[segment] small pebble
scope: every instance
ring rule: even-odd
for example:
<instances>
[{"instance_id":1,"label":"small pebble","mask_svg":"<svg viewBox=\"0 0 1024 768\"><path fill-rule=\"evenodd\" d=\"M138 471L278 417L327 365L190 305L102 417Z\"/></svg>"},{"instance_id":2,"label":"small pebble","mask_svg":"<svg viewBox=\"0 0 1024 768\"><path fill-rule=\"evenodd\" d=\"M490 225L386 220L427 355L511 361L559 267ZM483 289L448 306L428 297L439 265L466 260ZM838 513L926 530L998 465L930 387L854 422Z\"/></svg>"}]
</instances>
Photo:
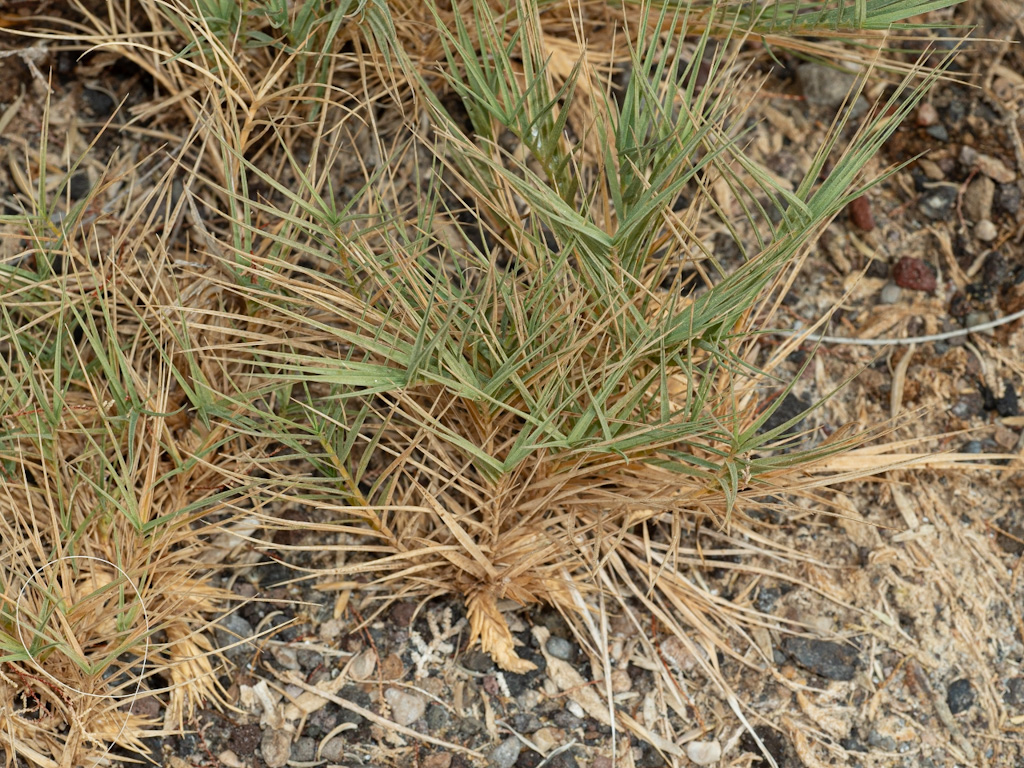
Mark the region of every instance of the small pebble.
<instances>
[{"instance_id":1,"label":"small pebble","mask_svg":"<svg viewBox=\"0 0 1024 768\"><path fill-rule=\"evenodd\" d=\"M852 647L829 641L811 638L795 637L788 637L783 640L783 649L798 665L819 676L827 679L848 681L854 679L858 662L858 654Z\"/></svg>"},{"instance_id":2,"label":"small pebble","mask_svg":"<svg viewBox=\"0 0 1024 768\"><path fill-rule=\"evenodd\" d=\"M934 270L923 260L912 257L902 257L893 268L893 279L896 285L903 288L928 292L933 292L936 288L937 282Z\"/></svg>"},{"instance_id":3,"label":"small pebble","mask_svg":"<svg viewBox=\"0 0 1024 768\"><path fill-rule=\"evenodd\" d=\"M975 694L970 680L966 679L959 679L950 684L947 693L947 704L952 714L956 715L969 709L975 703Z\"/></svg>"},{"instance_id":4,"label":"small pebble","mask_svg":"<svg viewBox=\"0 0 1024 768\"><path fill-rule=\"evenodd\" d=\"M264 762L271 768L284 768L291 756L291 734L283 730L269 728L264 731L260 747Z\"/></svg>"},{"instance_id":5,"label":"small pebble","mask_svg":"<svg viewBox=\"0 0 1024 768\"><path fill-rule=\"evenodd\" d=\"M929 184L919 203L919 209L924 215L933 220L941 220L947 218L959 194L957 185L945 182Z\"/></svg>"},{"instance_id":6,"label":"small pebble","mask_svg":"<svg viewBox=\"0 0 1024 768\"><path fill-rule=\"evenodd\" d=\"M301 737L296 740L291 749L291 760L298 762L312 762L315 758L316 742L313 738L307 737Z\"/></svg>"},{"instance_id":7,"label":"small pebble","mask_svg":"<svg viewBox=\"0 0 1024 768\"><path fill-rule=\"evenodd\" d=\"M848 208L851 222L858 228L864 231L870 231L875 228L875 224L872 213L869 199L865 195L861 195L853 200L848 204Z\"/></svg>"},{"instance_id":8,"label":"small pebble","mask_svg":"<svg viewBox=\"0 0 1024 768\"><path fill-rule=\"evenodd\" d=\"M1019 710L1024 709L1024 677L1017 676L1009 679L1006 683L1007 690L1003 697L1004 701L1009 705Z\"/></svg>"},{"instance_id":9,"label":"small pebble","mask_svg":"<svg viewBox=\"0 0 1024 768\"><path fill-rule=\"evenodd\" d=\"M939 118L936 108L930 102L924 102L918 108L916 118L917 125L923 127L931 126L937 123Z\"/></svg>"},{"instance_id":10,"label":"small pebble","mask_svg":"<svg viewBox=\"0 0 1024 768\"><path fill-rule=\"evenodd\" d=\"M888 282L882 289L879 296L880 303L885 304L895 304L900 298L902 290L899 286L892 282Z\"/></svg>"},{"instance_id":11,"label":"small pebble","mask_svg":"<svg viewBox=\"0 0 1024 768\"><path fill-rule=\"evenodd\" d=\"M847 98L857 81L857 75L821 64L813 63L804 63L797 68L797 77L800 83L804 97L811 105L836 108L840 106Z\"/></svg>"},{"instance_id":12,"label":"small pebble","mask_svg":"<svg viewBox=\"0 0 1024 768\"><path fill-rule=\"evenodd\" d=\"M280 646L272 648L272 654L275 660L283 669L290 670L300 670L300 665L298 661L296 649L288 646Z\"/></svg>"},{"instance_id":13,"label":"small pebble","mask_svg":"<svg viewBox=\"0 0 1024 768\"><path fill-rule=\"evenodd\" d=\"M570 660L574 654L572 643L565 639L556 636L552 636L547 640L546 647L547 652L556 658L563 660Z\"/></svg>"},{"instance_id":14,"label":"small pebble","mask_svg":"<svg viewBox=\"0 0 1024 768\"><path fill-rule=\"evenodd\" d=\"M994 223L988 219L983 219L977 223L974 232L976 238L983 242L989 242L995 239L998 235L998 230Z\"/></svg>"},{"instance_id":15,"label":"small pebble","mask_svg":"<svg viewBox=\"0 0 1024 768\"><path fill-rule=\"evenodd\" d=\"M426 710L426 701L419 695L394 688L388 688L384 694L392 710L392 719L401 726L408 726L423 716Z\"/></svg>"},{"instance_id":16,"label":"small pebble","mask_svg":"<svg viewBox=\"0 0 1024 768\"><path fill-rule=\"evenodd\" d=\"M926 128L926 133L933 138L944 143L949 141L949 133L945 126L941 124L936 124Z\"/></svg>"},{"instance_id":17,"label":"small pebble","mask_svg":"<svg viewBox=\"0 0 1024 768\"><path fill-rule=\"evenodd\" d=\"M703 742L697 741L691 742L686 745L686 753L690 761L698 765L709 765L717 762L721 759L722 751L720 743L716 740Z\"/></svg>"},{"instance_id":18,"label":"small pebble","mask_svg":"<svg viewBox=\"0 0 1024 768\"><path fill-rule=\"evenodd\" d=\"M980 175L970 182L964 194L963 201L963 209L968 219L973 222L978 222L991 218L996 185L988 176Z\"/></svg>"},{"instance_id":19,"label":"small pebble","mask_svg":"<svg viewBox=\"0 0 1024 768\"><path fill-rule=\"evenodd\" d=\"M329 763L334 763L339 762L344 758L346 742L343 738L338 737L334 737L325 744L321 750L320 757Z\"/></svg>"},{"instance_id":20,"label":"small pebble","mask_svg":"<svg viewBox=\"0 0 1024 768\"><path fill-rule=\"evenodd\" d=\"M506 739L488 754L487 761L489 768L512 768L518 760L521 750L521 744L515 735Z\"/></svg>"}]
</instances>

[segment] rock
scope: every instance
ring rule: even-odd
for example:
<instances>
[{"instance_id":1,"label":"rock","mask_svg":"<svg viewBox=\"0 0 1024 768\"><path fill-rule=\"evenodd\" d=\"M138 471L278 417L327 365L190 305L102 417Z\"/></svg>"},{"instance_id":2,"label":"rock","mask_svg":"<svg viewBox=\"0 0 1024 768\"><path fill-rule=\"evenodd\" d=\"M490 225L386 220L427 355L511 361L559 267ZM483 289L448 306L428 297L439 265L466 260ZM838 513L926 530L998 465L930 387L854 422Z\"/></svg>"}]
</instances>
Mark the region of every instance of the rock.
<instances>
[{"instance_id":1,"label":"rock","mask_svg":"<svg viewBox=\"0 0 1024 768\"><path fill-rule=\"evenodd\" d=\"M452 761L452 754L447 752L443 752L430 755L425 758L422 763L423 768L450 768Z\"/></svg>"},{"instance_id":2,"label":"rock","mask_svg":"<svg viewBox=\"0 0 1024 768\"><path fill-rule=\"evenodd\" d=\"M423 716L426 710L426 701L420 695L389 687L384 694L391 708L392 719L401 726L408 726Z\"/></svg>"},{"instance_id":3,"label":"rock","mask_svg":"<svg viewBox=\"0 0 1024 768\"><path fill-rule=\"evenodd\" d=\"M1007 689L1003 697L1005 703L1019 710L1024 709L1024 677L1018 676L1009 679L1006 683Z\"/></svg>"},{"instance_id":4,"label":"rock","mask_svg":"<svg viewBox=\"0 0 1024 768\"><path fill-rule=\"evenodd\" d=\"M574 650L573 645L569 641L559 637L552 636L547 640L546 647L547 652L556 658L568 661L574 656Z\"/></svg>"},{"instance_id":5,"label":"rock","mask_svg":"<svg viewBox=\"0 0 1024 768\"><path fill-rule=\"evenodd\" d=\"M114 109L115 103L114 99L109 95L101 91L86 88L81 91L81 101L86 110L96 117L105 117L110 115Z\"/></svg>"},{"instance_id":6,"label":"rock","mask_svg":"<svg viewBox=\"0 0 1024 768\"><path fill-rule=\"evenodd\" d=\"M995 239L998 235L998 230L994 223L988 219L982 219L977 224L974 231L975 237L982 242L989 242Z\"/></svg>"},{"instance_id":7,"label":"rock","mask_svg":"<svg viewBox=\"0 0 1024 768\"><path fill-rule=\"evenodd\" d=\"M69 180L68 187L68 193L72 199L77 200L84 198L88 193L91 187L87 171L79 171L72 176Z\"/></svg>"},{"instance_id":8,"label":"rock","mask_svg":"<svg viewBox=\"0 0 1024 768\"><path fill-rule=\"evenodd\" d=\"M800 83L805 98L810 105L835 108L842 104L853 89L857 82L859 76L826 65L814 63L804 63L797 68L797 77Z\"/></svg>"},{"instance_id":9,"label":"rock","mask_svg":"<svg viewBox=\"0 0 1024 768\"><path fill-rule=\"evenodd\" d=\"M426 714L426 722L429 732L437 733L448 723L449 717L449 713L447 709L439 704L431 703L428 707Z\"/></svg>"},{"instance_id":10,"label":"rock","mask_svg":"<svg viewBox=\"0 0 1024 768\"><path fill-rule=\"evenodd\" d=\"M968 185L963 198L963 209L969 221L976 223L991 218L996 185L989 177L983 175L977 177Z\"/></svg>"},{"instance_id":11,"label":"rock","mask_svg":"<svg viewBox=\"0 0 1024 768\"><path fill-rule=\"evenodd\" d=\"M812 406L810 400L802 399L790 392L783 398L759 430L762 433L771 431L804 413ZM780 438L796 434L801 430L804 422L802 420L793 424L781 433Z\"/></svg>"},{"instance_id":12,"label":"rock","mask_svg":"<svg viewBox=\"0 0 1024 768\"><path fill-rule=\"evenodd\" d=\"M801 667L823 678L834 680L852 680L856 673L858 658L857 652L850 646L818 639L797 637L786 637L782 644L783 650Z\"/></svg>"},{"instance_id":13,"label":"rock","mask_svg":"<svg viewBox=\"0 0 1024 768\"><path fill-rule=\"evenodd\" d=\"M893 304L897 302L901 296L902 290L899 286L892 282L888 282L880 291L879 298L880 303L885 304Z\"/></svg>"},{"instance_id":14,"label":"rock","mask_svg":"<svg viewBox=\"0 0 1024 768\"><path fill-rule=\"evenodd\" d=\"M873 217L869 200L866 195L861 195L850 202L847 206L851 222L858 228L864 231L872 231L875 227L875 223Z\"/></svg>"},{"instance_id":15,"label":"rock","mask_svg":"<svg viewBox=\"0 0 1024 768\"><path fill-rule=\"evenodd\" d=\"M297 661L302 669L308 671L314 670L320 667L324 664L324 658L322 654L316 651L306 648L299 648L297 651Z\"/></svg>"},{"instance_id":16,"label":"rock","mask_svg":"<svg viewBox=\"0 0 1024 768\"><path fill-rule=\"evenodd\" d=\"M975 703L975 696L971 682L967 679L959 679L950 684L947 691L947 704L952 714L956 715L969 709Z\"/></svg>"},{"instance_id":17,"label":"rock","mask_svg":"<svg viewBox=\"0 0 1024 768\"><path fill-rule=\"evenodd\" d=\"M1016 216L1020 210L1022 197L1020 188L1015 184L1001 184L997 186L994 198L994 207L996 212L1006 214L1012 217Z\"/></svg>"},{"instance_id":18,"label":"rock","mask_svg":"<svg viewBox=\"0 0 1024 768\"><path fill-rule=\"evenodd\" d=\"M221 618L216 627L215 634L218 646L223 650L223 654L233 662L238 663L255 653L255 646L250 642L246 642L253 636L254 632L252 625L236 612Z\"/></svg>"},{"instance_id":19,"label":"rock","mask_svg":"<svg viewBox=\"0 0 1024 768\"><path fill-rule=\"evenodd\" d=\"M491 768L512 768L518 760L521 750L521 744L516 737L512 736L506 739L489 753L487 759L487 765Z\"/></svg>"},{"instance_id":20,"label":"rock","mask_svg":"<svg viewBox=\"0 0 1024 768\"><path fill-rule=\"evenodd\" d=\"M929 102L925 102L920 104L917 110L916 119L917 125L921 127L926 127L934 125L938 122L939 116L935 107Z\"/></svg>"},{"instance_id":21,"label":"rock","mask_svg":"<svg viewBox=\"0 0 1024 768\"><path fill-rule=\"evenodd\" d=\"M315 760L316 742L313 738L307 737L299 737L291 747L291 760L297 762L311 762Z\"/></svg>"},{"instance_id":22,"label":"rock","mask_svg":"<svg viewBox=\"0 0 1024 768\"><path fill-rule=\"evenodd\" d=\"M546 754L559 746L563 740L563 734L560 730L548 727L544 727L536 731L531 738L534 743L538 747L542 754Z\"/></svg>"},{"instance_id":23,"label":"rock","mask_svg":"<svg viewBox=\"0 0 1024 768\"><path fill-rule=\"evenodd\" d=\"M983 154L978 154L974 164L980 172L994 181L1001 184L1005 184L1010 183L1016 180L1016 174L1012 171L1000 160L991 156Z\"/></svg>"},{"instance_id":24,"label":"rock","mask_svg":"<svg viewBox=\"0 0 1024 768\"><path fill-rule=\"evenodd\" d=\"M275 660L283 669L290 670L299 670L300 666L298 661L296 649L289 646L278 646L272 648L271 652Z\"/></svg>"},{"instance_id":25,"label":"rock","mask_svg":"<svg viewBox=\"0 0 1024 768\"><path fill-rule=\"evenodd\" d=\"M867 742L870 746L878 748L885 751L892 752L897 749L897 744L894 738L890 736L881 733L875 730L871 730L868 735Z\"/></svg>"},{"instance_id":26,"label":"rock","mask_svg":"<svg viewBox=\"0 0 1024 768\"><path fill-rule=\"evenodd\" d=\"M934 220L946 219L950 213L958 195L958 186L948 182L938 182L932 184L928 184L918 206L919 210L928 218Z\"/></svg>"},{"instance_id":27,"label":"rock","mask_svg":"<svg viewBox=\"0 0 1024 768\"><path fill-rule=\"evenodd\" d=\"M927 292L933 292L937 285L935 271L923 260L912 257L902 257L893 268L893 279L897 286L913 290L919 290Z\"/></svg>"},{"instance_id":28,"label":"rock","mask_svg":"<svg viewBox=\"0 0 1024 768\"><path fill-rule=\"evenodd\" d=\"M334 737L325 744L321 750L320 754L320 758L330 763L336 763L341 762L344 758L344 754L345 740L339 737Z\"/></svg>"},{"instance_id":29,"label":"rock","mask_svg":"<svg viewBox=\"0 0 1024 768\"><path fill-rule=\"evenodd\" d=\"M698 765L709 765L717 762L721 759L722 753L721 744L716 740L711 741L697 741L691 742L686 745L686 754L690 761Z\"/></svg>"},{"instance_id":30,"label":"rock","mask_svg":"<svg viewBox=\"0 0 1024 768\"><path fill-rule=\"evenodd\" d=\"M283 730L268 728L263 733L260 749L265 763L271 768L284 768L291 756L291 734Z\"/></svg>"},{"instance_id":31,"label":"rock","mask_svg":"<svg viewBox=\"0 0 1024 768\"><path fill-rule=\"evenodd\" d=\"M941 124L936 124L926 128L926 133L933 138L944 143L949 141L949 133L945 126Z\"/></svg>"}]
</instances>

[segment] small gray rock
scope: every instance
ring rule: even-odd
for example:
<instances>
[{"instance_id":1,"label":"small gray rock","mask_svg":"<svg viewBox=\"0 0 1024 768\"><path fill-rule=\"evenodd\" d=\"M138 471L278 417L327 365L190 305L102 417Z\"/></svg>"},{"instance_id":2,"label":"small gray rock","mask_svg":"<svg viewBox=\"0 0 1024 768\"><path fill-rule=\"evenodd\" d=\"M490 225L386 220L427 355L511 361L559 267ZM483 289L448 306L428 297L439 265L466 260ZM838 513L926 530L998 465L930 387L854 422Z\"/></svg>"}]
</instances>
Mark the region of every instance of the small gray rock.
<instances>
[{"instance_id":1,"label":"small gray rock","mask_svg":"<svg viewBox=\"0 0 1024 768\"><path fill-rule=\"evenodd\" d=\"M995 182L987 176L979 175L968 185L963 198L963 208L968 220L975 223L985 220L991 219L996 187Z\"/></svg>"},{"instance_id":2,"label":"small gray rock","mask_svg":"<svg viewBox=\"0 0 1024 768\"><path fill-rule=\"evenodd\" d=\"M310 762L314 761L317 743L313 738L307 737L299 737L291 747L291 760L297 762Z\"/></svg>"},{"instance_id":3,"label":"small gray rock","mask_svg":"<svg viewBox=\"0 0 1024 768\"><path fill-rule=\"evenodd\" d=\"M345 740L339 737L334 737L327 742L323 747L320 755L321 759L325 760L329 763L337 763L344 759L344 754Z\"/></svg>"},{"instance_id":4,"label":"small gray rock","mask_svg":"<svg viewBox=\"0 0 1024 768\"><path fill-rule=\"evenodd\" d=\"M513 736L506 739L489 753L487 759L489 768L512 768L518 760L521 750L521 744L517 738Z\"/></svg>"},{"instance_id":5,"label":"small gray rock","mask_svg":"<svg viewBox=\"0 0 1024 768\"><path fill-rule=\"evenodd\" d=\"M547 652L556 658L563 660L569 660L573 657L574 653L573 645L566 639L555 636L552 636L547 640L546 647Z\"/></svg>"},{"instance_id":6,"label":"small gray rock","mask_svg":"<svg viewBox=\"0 0 1024 768\"><path fill-rule=\"evenodd\" d=\"M858 79L857 75L817 63L804 63L797 68L797 76L807 102L815 106L835 108L841 105L855 85Z\"/></svg>"},{"instance_id":7,"label":"small gray rock","mask_svg":"<svg viewBox=\"0 0 1024 768\"><path fill-rule=\"evenodd\" d=\"M253 655L257 648L250 642L244 642L253 637L254 630L251 624L236 612L223 617L218 623L215 634L218 645L221 649L226 649L223 654L234 663L238 663Z\"/></svg>"},{"instance_id":8,"label":"small gray rock","mask_svg":"<svg viewBox=\"0 0 1024 768\"><path fill-rule=\"evenodd\" d=\"M848 681L853 679L856 673L858 658L856 651L849 646L829 641L811 638L795 637L788 637L783 640L783 649L798 665L819 676L827 679Z\"/></svg>"},{"instance_id":9,"label":"small gray rock","mask_svg":"<svg viewBox=\"0 0 1024 768\"><path fill-rule=\"evenodd\" d=\"M997 212L1006 214L1010 216L1016 216L1021 208L1021 202L1022 198L1021 191L1017 184L1010 183L997 185L994 201L994 205Z\"/></svg>"},{"instance_id":10,"label":"small gray rock","mask_svg":"<svg viewBox=\"0 0 1024 768\"><path fill-rule=\"evenodd\" d=\"M407 726L424 716L426 709L426 701L419 695L394 688L388 688L384 694L392 710L392 719L400 725Z\"/></svg>"},{"instance_id":11,"label":"small gray rock","mask_svg":"<svg viewBox=\"0 0 1024 768\"><path fill-rule=\"evenodd\" d=\"M929 186L923 194L919 204L919 210L931 220L941 220L947 218L958 195L958 185L946 182L940 182Z\"/></svg>"},{"instance_id":12,"label":"small gray rock","mask_svg":"<svg viewBox=\"0 0 1024 768\"><path fill-rule=\"evenodd\" d=\"M283 730L269 728L263 732L260 749L265 763L271 768L281 768L287 763L291 756L291 734Z\"/></svg>"},{"instance_id":13,"label":"small gray rock","mask_svg":"<svg viewBox=\"0 0 1024 768\"><path fill-rule=\"evenodd\" d=\"M892 282L888 282L880 291L879 300L881 304L893 304L897 302L901 296L902 290L899 286Z\"/></svg>"}]
</instances>

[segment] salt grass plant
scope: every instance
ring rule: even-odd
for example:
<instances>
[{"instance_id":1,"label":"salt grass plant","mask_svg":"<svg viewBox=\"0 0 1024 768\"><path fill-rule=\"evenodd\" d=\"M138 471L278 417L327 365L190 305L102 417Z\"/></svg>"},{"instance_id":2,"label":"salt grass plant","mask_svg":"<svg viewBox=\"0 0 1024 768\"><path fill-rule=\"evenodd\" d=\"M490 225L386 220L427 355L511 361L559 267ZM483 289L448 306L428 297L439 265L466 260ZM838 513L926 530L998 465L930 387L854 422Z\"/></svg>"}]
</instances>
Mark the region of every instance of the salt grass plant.
<instances>
[{"instance_id":1,"label":"salt grass plant","mask_svg":"<svg viewBox=\"0 0 1024 768\"><path fill-rule=\"evenodd\" d=\"M154 79L153 98L130 108L122 136L168 142L144 162L123 164L77 206L44 178L48 149L25 167L20 211L6 217L2 285L2 489L6 732L15 752L46 765L96 754L104 738L137 748L141 720L112 736L103 719L71 717L87 704L40 681L42 670L69 686L109 691L111 712L132 680L168 700L166 727L178 727L196 701L216 693L204 623L226 596L200 578L238 548L233 524L257 553L293 507L334 542L323 588L355 589L367 616L399 597L462 596L475 640L506 670L527 671L502 610L507 604L555 606L570 618L597 665L605 655L608 600L640 605L691 648L695 637L735 655L726 639L756 616L712 594L689 574L718 553L772 547L746 514L760 502L849 478L827 462L867 438L847 431L825 441L788 433L804 414L768 429L776 372L788 348L761 356L759 342L781 293L824 226L869 183L862 170L937 74L884 53L895 38L922 32L896 23L954 3L938 0L838 3L573 3L532 0L255 4L143 0L132 8L76 3L77 22L34 21L28 32L131 61ZM759 86L750 64L782 47L902 74L854 131L845 107L796 185L783 183L745 152L745 128ZM24 696L44 698L80 731L71 745L27 720ZM74 646L80 632L106 630L118 627L98 665ZM711 676L724 686L709 656L693 651ZM732 263L718 257L724 241L740 253ZM117 606L90 620L88 605ZM16 606L23 590L33 595L29 610ZM109 562L103 574L74 565Z\"/></svg>"}]
</instances>

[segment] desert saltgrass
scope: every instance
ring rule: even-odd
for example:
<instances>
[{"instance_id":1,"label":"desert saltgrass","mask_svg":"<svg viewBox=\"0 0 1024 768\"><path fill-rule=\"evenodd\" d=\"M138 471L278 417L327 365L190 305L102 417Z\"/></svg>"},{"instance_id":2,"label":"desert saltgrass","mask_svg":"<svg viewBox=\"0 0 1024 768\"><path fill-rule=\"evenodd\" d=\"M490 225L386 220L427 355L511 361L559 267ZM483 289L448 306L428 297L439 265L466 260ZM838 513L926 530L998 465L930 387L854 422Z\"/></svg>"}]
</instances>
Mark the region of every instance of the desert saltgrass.
<instances>
[{"instance_id":1,"label":"desert saltgrass","mask_svg":"<svg viewBox=\"0 0 1024 768\"><path fill-rule=\"evenodd\" d=\"M885 457L838 469L833 461L875 435L846 430L820 443L787 432L801 417L765 430L774 408L764 397L784 352L759 363L758 337L817 235L868 182L862 170L938 74L886 52L921 29L893 25L953 2L785 3L427 2L309 2L261 7L196 0L145 0L106 8L76 1L77 21L33 20L25 34L131 62L153 79L152 97L125 112L124 137L167 142L144 164L129 163L74 206L44 176L49 151L25 160L21 212L4 218L7 247L2 274L3 476L4 648L8 737L14 751L40 764L96 758L111 741L135 749L152 723L112 719L131 680L167 701L163 728L180 728L197 702L218 694L207 624L230 596L203 579L235 546L230 526L245 517L248 544L261 549L252 521L274 531L282 504L318 509L341 566L319 575L351 588L357 575L370 612L399 597L463 596L474 638L505 670L527 671L501 609L505 603L554 605L569 617L596 660L606 654L605 614L634 600L686 644L724 650L759 617L708 592L689 572L710 555L773 550L747 513L781 494L813 494L822 486L882 469ZM744 129L760 84L750 64L780 47L864 67L894 84L855 132L844 109L798 185L787 186L744 152ZM29 721L13 698L30 689L48 716L73 725L68 737ZM124 617L98 658L75 646L81 635L110 635L110 614ZM718 242L734 242L741 257L729 264L716 255ZM709 653L693 651L710 677L725 686Z\"/></svg>"}]
</instances>

